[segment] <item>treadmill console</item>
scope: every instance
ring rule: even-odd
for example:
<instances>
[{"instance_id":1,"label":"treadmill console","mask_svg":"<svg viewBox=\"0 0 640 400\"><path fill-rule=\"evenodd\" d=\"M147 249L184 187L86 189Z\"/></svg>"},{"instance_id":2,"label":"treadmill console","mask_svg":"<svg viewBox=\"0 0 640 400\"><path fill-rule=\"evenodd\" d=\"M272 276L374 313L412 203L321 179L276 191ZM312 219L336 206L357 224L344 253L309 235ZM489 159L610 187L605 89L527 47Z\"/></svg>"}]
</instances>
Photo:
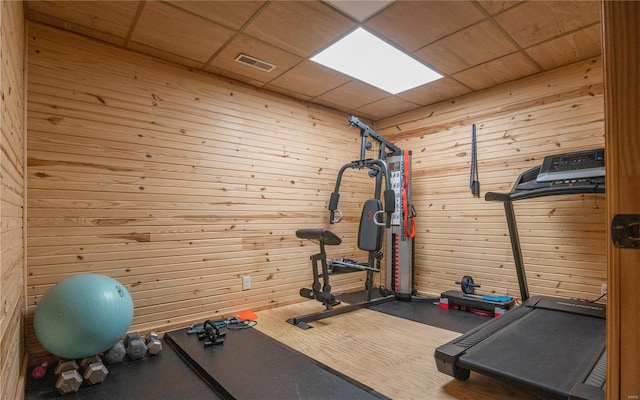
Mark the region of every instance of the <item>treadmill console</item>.
<instances>
[{"instance_id":1,"label":"treadmill console","mask_svg":"<svg viewBox=\"0 0 640 400\"><path fill-rule=\"evenodd\" d=\"M559 184L577 183L578 181L587 182L589 178L601 177L605 177L604 149L589 150L555 155L545 157L535 181L542 182L552 182Z\"/></svg>"}]
</instances>

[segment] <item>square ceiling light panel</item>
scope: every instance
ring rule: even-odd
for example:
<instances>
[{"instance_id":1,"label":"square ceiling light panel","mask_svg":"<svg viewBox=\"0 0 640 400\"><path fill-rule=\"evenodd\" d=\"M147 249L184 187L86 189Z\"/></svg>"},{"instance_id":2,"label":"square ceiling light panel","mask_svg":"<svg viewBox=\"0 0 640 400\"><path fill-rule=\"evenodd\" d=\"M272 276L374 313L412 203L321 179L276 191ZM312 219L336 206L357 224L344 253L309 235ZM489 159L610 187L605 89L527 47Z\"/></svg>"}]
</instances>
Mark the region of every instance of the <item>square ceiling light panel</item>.
<instances>
[{"instance_id":1,"label":"square ceiling light panel","mask_svg":"<svg viewBox=\"0 0 640 400\"><path fill-rule=\"evenodd\" d=\"M384 8L393 2L393 0L326 0L327 3L349 15L360 22L364 21Z\"/></svg>"},{"instance_id":2,"label":"square ceiling light panel","mask_svg":"<svg viewBox=\"0 0 640 400\"><path fill-rule=\"evenodd\" d=\"M393 94L399 93L441 78L443 76L428 67L362 28L358 28L331 46L311 58L311 60L365 82Z\"/></svg>"}]
</instances>

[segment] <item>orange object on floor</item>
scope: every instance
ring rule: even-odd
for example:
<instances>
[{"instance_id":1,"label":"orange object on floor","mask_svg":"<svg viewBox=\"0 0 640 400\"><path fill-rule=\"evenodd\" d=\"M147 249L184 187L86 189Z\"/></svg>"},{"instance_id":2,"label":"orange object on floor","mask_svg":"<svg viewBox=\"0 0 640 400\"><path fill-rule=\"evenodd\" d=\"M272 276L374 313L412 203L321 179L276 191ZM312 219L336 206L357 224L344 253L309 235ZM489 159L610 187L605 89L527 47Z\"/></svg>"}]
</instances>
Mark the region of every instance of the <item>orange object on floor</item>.
<instances>
[{"instance_id":1,"label":"orange object on floor","mask_svg":"<svg viewBox=\"0 0 640 400\"><path fill-rule=\"evenodd\" d=\"M237 317L241 320L256 320L258 319L258 315L253 312L254 311L248 310L246 311L244 311Z\"/></svg>"}]
</instances>

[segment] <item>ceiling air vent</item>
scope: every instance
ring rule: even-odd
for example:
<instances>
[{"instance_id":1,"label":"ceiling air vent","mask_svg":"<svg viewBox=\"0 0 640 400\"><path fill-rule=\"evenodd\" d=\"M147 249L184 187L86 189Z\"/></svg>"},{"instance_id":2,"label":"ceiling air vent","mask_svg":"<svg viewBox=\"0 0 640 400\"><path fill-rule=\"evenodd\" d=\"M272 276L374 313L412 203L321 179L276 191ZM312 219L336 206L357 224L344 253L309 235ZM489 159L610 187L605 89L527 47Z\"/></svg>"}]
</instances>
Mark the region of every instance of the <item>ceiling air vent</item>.
<instances>
[{"instance_id":1,"label":"ceiling air vent","mask_svg":"<svg viewBox=\"0 0 640 400\"><path fill-rule=\"evenodd\" d=\"M235 59L236 62L242 63L264 71L269 72L273 70L276 66L269 63L241 53Z\"/></svg>"}]
</instances>

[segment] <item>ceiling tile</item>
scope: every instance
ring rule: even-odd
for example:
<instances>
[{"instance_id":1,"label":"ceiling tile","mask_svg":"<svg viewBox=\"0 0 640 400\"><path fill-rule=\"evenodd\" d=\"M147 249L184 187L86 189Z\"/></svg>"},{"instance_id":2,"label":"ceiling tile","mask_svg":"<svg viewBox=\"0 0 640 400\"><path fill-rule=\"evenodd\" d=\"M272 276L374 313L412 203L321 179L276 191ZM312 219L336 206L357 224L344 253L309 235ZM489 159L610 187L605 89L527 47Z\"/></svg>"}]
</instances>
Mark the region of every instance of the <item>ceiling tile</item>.
<instances>
[{"instance_id":1,"label":"ceiling tile","mask_svg":"<svg viewBox=\"0 0 640 400\"><path fill-rule=\"evenodd\" d=\"M526 48L559 35L599 22L600 16L600 1L534 1L522 3L494 17L494 18L513 38L521 47Z\"/></svg>"},{"instance_id":2,"label":"ceiling tile","mask_svg":"<svg viewBox=\"0 0 640 400\"><path fill-rule=\"evenodd\" d=\"M192 68L196 68L198 69L202 66L202 62L194 60L171 53L166 52L160 49L135 42L129 42L127 47L132 50L154 57Z\"/></svg>"},{"instance_id":3,"label":"ceiling tile","mask_svg":"<svg viewBox=\"0 0 640 400\"><path fill-rule=\"evenodd\" d=\"M601 53L601 27L599 23L588 28L571 33L526 49L526 52L541 66L546 69L550 69L596 56Z\"/></svg>"},{"instance_id":4,"label":"ceiling tile","mask_svg":"<svg viewBox=\"0 0 640 400\"><path fill-rule=\"evenodd\" d=\"M272 92L279 93L287 96L293 98L305 101L311 101L313 98L305 94L284 88L271 85L266 85L262 87Z\"/></svg>"},{"instance_id":5,"label":"ceiling tile","mask_svg":"<svg viewBox=\"0 0 640 400\"><path fill-rule=\"evenodd\" d=\"M238 1L223 1L219 0L213 1L180 1L169 1L168 3L191 12L202 17L236 30L241 28L266 2L264 1L242 1L240 7Z\"/></svg>"},{"instance_id":6,"label":"ceiling tile","mask_svg":"<svg viewBox=\"0 0 640 400\"><path fill-rule=\"evenodd\" d=\"M484 0L478 0L478 4L484 9L491 15L494 15L514 6L520 3L522 1L506 1Z\"/></svg>"},{"instance_id":7,"label":"ceiling tile","mask_svg":"<svg viewBox=\"0 0 640 400\"><path fill-rule=\"evenodd\" d=\"M456 97L469 93L472 90L461 83L450 77L443 77L443 78L410 90L398 94L398 96L404 99L420 105L427 105L450 99Z\"/></svg>"},{"instance_id":8,"label":"ceiling tile","mask_svg":"<svg viewBox=\"0 0 640 400\"><path fill-rule=\"evenodd\" d=\"M443 74L452 74L471 67L511 53L517 50L513 44L492 21L485 20L446 37L417 51L414 55Z\"/></svg>"},{"instance_id":9,"label":"ceiling tile","mask_svg":"<svg viewBox=\"0 0 640 400\"><path fill-rule=\"evenodd\" d=\"M205 71L217 75L224 77L230 78L238 81L243 82L256 87L262 87L264 84L264 82L256 79L251 78L250 76L242 75L238 74L231 70L226 69L222 69L214 66L209 65L205 67Z\"/></svg>"},{"instance_id":10,"label":"ceiling tile","mask_svg":"<svg viewBox=\"0 0 640 400\"><path fill-rule=\"evenodd\" d=\"M364 21L394 1L395 0L377 0L373 1L351 0L324 0L332 6L338 9L360 22Z\"/></svg>"},{"instance_id":11,"label":"ceiling tile","mask_svg":"<svg viewBox=\"0 0 640 400\"><path fill-rule=\"evenodd\" d=\"M420 106L396 96L391 96L359 108L354 111L356 114L361 113L369 115L375 115L377 119L384 118L419 108Z\"/></svg>"},{"instance_id":12,"label":"ceiling tile","mask_svg":"<svg viewBox=\"0 0 640 400\"><path fill-rule=\"evenodd\" d=\"M276 78L303 60L302 58L266 43L260 41L248 35L240 34L231 41L210 63L211 66L232 71L236 74L246 76L261 82L269 82ZM242 53L277 66L270 72L263 71L259 69L236 62L235 58L241 53Z\"/></svg>"},{"instance_id":13,"label":"ceiling tile","mask_svg":"<svg viewBox=\"0 0 640 400\"><path fill-rule=\"evenodd\" d=\"M28 1L24 3L27 8L27 17L31 20L41 22L69 30L112 43L123 45L139 6L139 1L124 2L115 7L111 1L74 2L64 1Z\"/></svg>"},{"instance_id":14,"label":"ceiling tile","mask_svg":"<svg viewBox=\"0 0 640 400\"><path fill-rule=\"evenodd\" d=\"M501 58L488 62L453 75L454 78L472 89L477 90L483 89L520 78L539 72L537 67L532 64L523 54L516 52Z\"/></svg>"},{"instance_id":15,"label":"ceiling tile","mask_svg":"<svg viewBox=\"0 0 640 400\"><path fill-rule=\"evenodd\" d=\"M355 79L317 97L319 99L344 108L348 110L357 108L384 98L390 96L390 94L384 91L358 80Z\"/></svg>"},{"instance_id":16,"label":"ceiling tile","mask_svg":"<svg viewBox=\"0 0 640 400\"><path fill-rule=\"evenodd\" d=\"M348 112L349 116L354 115L359 118L359 120L366 123L370 126L373 126L373 123L378 119L376 115L374 114L369 114L362 111L358 111L357 115L353 112ZM368 120L370 121L365 121Z\"/></svg>"},{"instance_id":17,"label":"ceiling tile","mask_svg":"<svg viewBox=\"0 0 640 400\"><path fill-rule=\"evenodd\" d=\"M270 3L244 28L243 32L271 44L291 52L299 56L307 58L321 50L329 43L344 35L349 30L355 27L355 23L333 8L321 2L299 1L276 1Z\"/></svg>"},{"instance_id":18,"label":"ceiling tile","mask_svg":"<svg viewBox=\"0 0 640 400\"><path fill-rule=\"evenodd\" d=\"M162 49L165 53L169 53L204 63L233 35L234 31L177 8L165 3L157 2L146 2L130 40L153 48Z\"/></svg>"},{"instance_id":19,"label":"ceiling tile","mask_svg":"<svg viewBox=\"0 0 640 400\"><path fill-rule=\"evenodd\" d=\"M311 61L304 61L272 81L271 85L286 89L313 97L318 96L326 92L351 80L351 78L343 74Z\"/></svg>"},{"instance_id":20,"label":"ceiling tile","mask_svg":"<svg viewBox=\"0 0 640 400\"><path fill-rule=\"evenodd\" d=\"M408 52L412 52L447 35L455 32L483 19L484 15L472 2L466 1L397 1L364 23L366 27L391 40Z\"/></svg>"}]
</instances>

